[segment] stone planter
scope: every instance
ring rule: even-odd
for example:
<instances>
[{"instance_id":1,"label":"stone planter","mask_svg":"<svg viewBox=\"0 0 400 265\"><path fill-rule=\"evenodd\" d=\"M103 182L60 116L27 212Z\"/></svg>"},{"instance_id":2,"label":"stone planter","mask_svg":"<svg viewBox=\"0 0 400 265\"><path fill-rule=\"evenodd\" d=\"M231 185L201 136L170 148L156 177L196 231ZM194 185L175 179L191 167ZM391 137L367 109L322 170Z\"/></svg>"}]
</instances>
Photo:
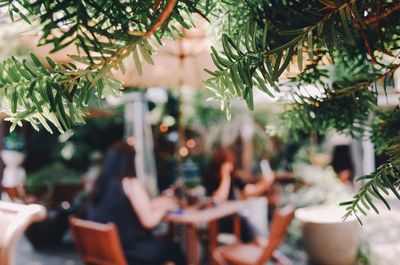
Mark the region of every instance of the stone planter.
<instances>
[{"instance_id":1,"label":"stone planter","mask_svg":"<svg viewBox=\"0 0 400 265\"><path fill-rule=\"evenodd\" d=\"M300 221L302 228L304 245L309 258L310 264L323 265L354 265L356 260L359 240L359 224L355 218L350 218L345 221L340 220L344 213L344 207L334 206L322 206L301 208L297 210L295 216Z\"/></svg>"}]
</instances>

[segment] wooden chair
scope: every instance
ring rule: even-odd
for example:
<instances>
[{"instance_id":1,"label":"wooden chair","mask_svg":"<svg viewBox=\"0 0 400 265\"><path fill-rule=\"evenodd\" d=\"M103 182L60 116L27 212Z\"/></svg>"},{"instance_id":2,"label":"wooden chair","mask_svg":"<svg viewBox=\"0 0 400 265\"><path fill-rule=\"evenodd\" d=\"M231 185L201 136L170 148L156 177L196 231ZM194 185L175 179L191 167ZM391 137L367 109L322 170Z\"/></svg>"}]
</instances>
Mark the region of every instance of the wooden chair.
<instances>
[{"instance_id":1,"label":"wooden chair","mask_svg":"<svg viewBox=\"0 0 400 265\"><path fill-rule=\"evenodd\" d=\"M220 265L230 264L237 265L263 265L269 260L274 260L276 264L284 265L292 263L284 256L276 251L286 234L288 225L289 225L294 215L294 207L288 206L278 210L274 217L271 225L269 238L265 245L262 246L254 243L247 244L239 243L227 246L220 247L215 250L213 254L213 257L216 263Z\"/></svg>"},{"instance_id":2,"label":"wooden chair","mask_svg":"<svg viewBox=\"0 0 400 265\"><path fill-rule=\"evenodd\" d=\"M33 223L45 219L46 215L46 210L43 206L34 204L26 205L15 203L0 201L0 265L11 265L15 264L15 252L19 241L28 226Z\"/></svg>"},{"instance_id":3,"label":"wooden chair","mask_svg":"<svg viewBox=\"0 0 400 265\"><path fill-rule=\"evenodd\" d=\"M83 220L76 218L70 218L70 224L76 247L85 265L128 265L124 255L117 230L114 224L102 224L90 221Z\"/></svg>"}]
</instances>

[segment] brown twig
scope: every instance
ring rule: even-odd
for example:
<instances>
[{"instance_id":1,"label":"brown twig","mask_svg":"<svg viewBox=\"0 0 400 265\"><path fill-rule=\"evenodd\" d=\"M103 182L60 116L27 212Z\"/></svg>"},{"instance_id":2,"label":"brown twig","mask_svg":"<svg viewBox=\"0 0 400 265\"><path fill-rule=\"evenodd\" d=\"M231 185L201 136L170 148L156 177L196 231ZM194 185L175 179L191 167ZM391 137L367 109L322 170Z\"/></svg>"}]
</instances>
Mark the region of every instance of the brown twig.
<instances>
[{"instance_id":1,"label":"brown twig","mask_svg":"<svg viewBox=\"0 0 400 265\"><path fill-rule=\"evenodd\" d=\"M378 79L386 78L388 76L392 74L397 70L400 69L400 64L399 64L397 65L396 65L387 72L380 76Z\"/></svg>"},{"instance_id":2,"label":"brown twig","mask_svg":"<svg viewBox=\"0 0 400 265\"><path fill-rule=\"evenodd\" d=\"M374 55L373 54L370 44L366 35L361 25L361 23L355 15L354 12L353 8L349 5L348 8L350 9L351 15L356 24L358 29L359 29L361 35L365 46L369 55L370 55L371 59L374 64L378 63Z\"/></svg>"},{"instance_id":3,"label":"brown twig","mask_svg":"<svg viewBox=\"0 0 400 265\"><path fill-rule=\"evenodd\" d=\"M373 17L369 18L365 20L364 19L364 23L368 25L369 24L377 23L378 22L382 19L394 13L395 12L400 10L400 3L395 3L390 9L386 10L386 12L379 14Z\"/></svg>"},{"instance_id":4,"label":"brown twig","mask_svg":"<svg viewBox=\"0 0 400 265\"><path fill-rule=\"evenodd\" d=\"M146 35L149 36L154 34L158 28L162 26L167 19L168 21L168 19L172 13L174 11L177 4L178 0L168 0L168 2L167 4L160 15L155 23L147 30Z\"/></svg>"}]
</instances>

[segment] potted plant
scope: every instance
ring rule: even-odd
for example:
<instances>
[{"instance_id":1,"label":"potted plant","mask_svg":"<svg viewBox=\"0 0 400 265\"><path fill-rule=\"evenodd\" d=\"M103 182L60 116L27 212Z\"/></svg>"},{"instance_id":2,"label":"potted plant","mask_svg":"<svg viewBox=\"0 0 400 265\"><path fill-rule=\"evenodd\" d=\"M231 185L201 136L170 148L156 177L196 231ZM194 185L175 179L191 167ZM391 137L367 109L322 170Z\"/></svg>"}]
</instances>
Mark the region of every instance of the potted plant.
<instances>
[{"instance_id":1,"label":"potted plant","mask_svg":"<svg viewBox=\"0 0 400 265\"><path fill-rule=\"evenodd\" d=\"M298 191L289 193L285 196L287 204L291 204L301 208L298 208L295 215L302 232L302 245L307 253L310 263L314 264L329 265L346 265L355 264L359 242L359 228L355 217L342 220L344 210L337 203L350 194L350 189L338 179L334 171L331 167L324 167L297 162L293 167L295 174L304 184Z\"/></svg>"},{"instance_id":2,"label":"potted plant","mask_svg":"<svg viewBox=\"0 0 400 265\"><path fill-rule=\"evenodd\" d=\"M6 187L14 187L22 185L24 183L26 176L25 170L22 166L25 156L24 152L25 146L25 141L23 137L15 132L11 132L8 136L5 137L4 142L3 149L0 154L3 161L5 165L4 173L3 174L2 185Z\"/></svg>"},{"instance_id":3,"label":"potted plant","mask_svg":"<svg viewBox=\"0 0 400 265\"><path fill-rule=\"evenodd\" d=\"M32 225L26 230L26 235L33 247L37 249L55 245L61 243L64 235L68 228L68 217L70 214L70 207L75 197L81 189L81 173L68 167L64 164L59 162L55 162L33 173L28 175L26 183L27 192L31 194L35 194L40 202L46 206L48 214L45 220Z\"/></svg>"}]
</instances>

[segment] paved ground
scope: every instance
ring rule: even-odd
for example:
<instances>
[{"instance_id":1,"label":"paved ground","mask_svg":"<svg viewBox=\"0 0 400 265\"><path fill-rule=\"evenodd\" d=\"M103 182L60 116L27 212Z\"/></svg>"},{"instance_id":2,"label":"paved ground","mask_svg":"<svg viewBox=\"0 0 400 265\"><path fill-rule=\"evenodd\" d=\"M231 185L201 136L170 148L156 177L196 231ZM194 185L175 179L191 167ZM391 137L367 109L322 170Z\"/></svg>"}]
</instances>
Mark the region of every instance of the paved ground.
<instances>
[{"instance_id":1,"label":"paved ground","mask_svg":"<svg viewBox=\"0 0 400 265\"><path fill-rule=\"evenodd\" d=\"M362 236L364 240L368 243L372 258L372 265L399 265L400 249L400 201L393 197L389 200L389 204L393 207L392 211L388 211L382 205L380 208L380 215L371 214L364 226Z\"/></svg>"},{"instance_id":2,"label":"paved ground","mask_svg":"<svg viewBox=\"0 0 400 265\"><path fill-rule=\"evenodd\" d=\"M382 210L380 215L376 216L372 212L362 228L362 238L368 243L372 258L372 265L398 265L400 254L400 201L393 200L392 205L395 209L390 212ZM69 243L63 245L39 251L33 249L27 239L23 238L20 243L17 250L17 259L16 265L82 265L78 255L77 255L71 242L66 236ZM299 250L295 250L284 244L281 250L291 258L295 265L307 265L305 252Z\"/></svg>"},{"instance_id":3,"label":"paved ground","mask_svg":"<svg viewBox=\"0 0 400 265\"><path fill-rule=\"evenodd\" d=\"M24 237L21 241L17 249L16 265L82 265L79 257L75 251L73 245L69 243L64 244L61 246L54 247L43 250L34 250L31 245L29 241Z\"/></svg>"}]
</instances>

